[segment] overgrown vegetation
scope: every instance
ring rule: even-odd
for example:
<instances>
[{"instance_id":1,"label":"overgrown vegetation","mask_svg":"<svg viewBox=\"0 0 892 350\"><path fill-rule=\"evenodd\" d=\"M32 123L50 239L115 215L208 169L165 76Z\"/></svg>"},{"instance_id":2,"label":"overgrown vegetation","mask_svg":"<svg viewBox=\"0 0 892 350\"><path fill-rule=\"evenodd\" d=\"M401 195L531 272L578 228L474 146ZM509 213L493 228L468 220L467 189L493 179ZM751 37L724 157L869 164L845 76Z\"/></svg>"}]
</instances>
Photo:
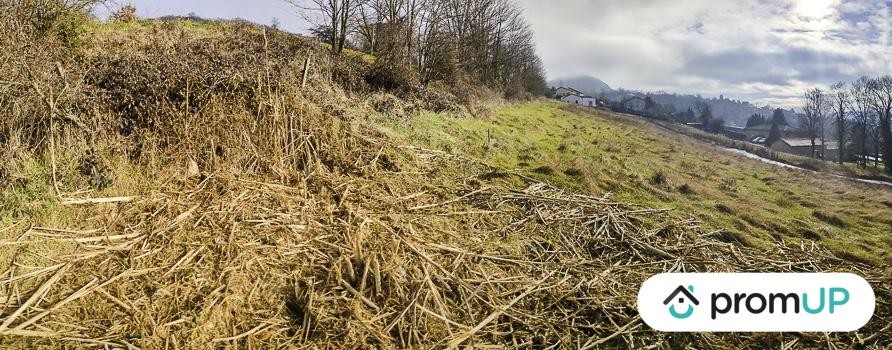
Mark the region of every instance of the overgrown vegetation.
<instances>
[{"instance_id":1,"label":"overgrown vegetation","mask_svg":"<svg viewBox=\"0 0 892 350\"><path fill-rule=\"evenodd\" d=\"M68 32L64 23L87 18L71 2L58 0L0 1L0 49L0 155L6 160L0 169L0 301L0 343L15 348L271 348L300 346L346 348L417 348L459 346L599 347L690 346L705 348L780 347L792 337L802 346L888 346L890 339L881 335L890 315L886 256L878 252L871 201L860 212L842 213L820 206L823 200L767 186L762 197L775 201L750 223L794 231L796 223L766 220L799 213L800 207L810 207L807 237L852 247L846 255L782 235L776 240L742 231L703 231L698 220L679 213L702 213L711 230L723 225L698 203L718 208L715 178L740 170L732 158L684 165L661 152L663 148L694 146L669 144L627 125L628 120L561 110L544 101L500 110L492 100L505 91L446 81L433 81L423 91L395 83L390 90L370 82L378 60L359 54L329 55L329 46L245 22L125 20L109 24L85 23ZM674 267L689 271L855 271L875 282L878 317L860 333L787 335L733 334L666 335L644 327L635 310L635 289L645 278ZM744 171L719 183L731 212L739 213L753 182L773 179ZM811 223L829 221L828 227L865 227L850 239ZM693 169L704 181L680 180L680 171ZM672 191L682 181L683 195L699 198L681 202ZM70 16L44 17L44 9L64 9ZM308 56L313 62L304 87L303 68ZM403 141L407 138L443 151L423 149ZM678 203L670 214L658 207Z\"/></svg>"}]
</instances>

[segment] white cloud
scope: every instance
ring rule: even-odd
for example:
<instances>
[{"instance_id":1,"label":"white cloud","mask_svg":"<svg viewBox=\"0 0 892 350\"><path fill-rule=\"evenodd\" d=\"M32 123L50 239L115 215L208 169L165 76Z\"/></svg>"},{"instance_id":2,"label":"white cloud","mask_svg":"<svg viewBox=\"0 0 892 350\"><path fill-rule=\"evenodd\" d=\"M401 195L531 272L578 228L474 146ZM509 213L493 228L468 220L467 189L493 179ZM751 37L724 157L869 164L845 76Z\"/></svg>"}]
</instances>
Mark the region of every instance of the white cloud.
<instances>
[{"instance_id":1,"label":"white cloud","mask_svg":"<svg viewBox=\"0 0 892 350\"><path fill-rule=\"evenodd\" d=\"M518 0L526 9L526 15L537 34L538 48L551 78L564 78L579 75L597 76L612 85L645 90L662 90L748 98L758 103L780 103L787 107L797 105L798 96L808 87L829 84L837 80L851 80L861 75L886 74L892 72L890 32L890 5L882 0L847 1L839 0L717 1L696 0L681 2L638 0L619 2L604 0L566 0L560 1Z\"/></svg>"}]
</instances>

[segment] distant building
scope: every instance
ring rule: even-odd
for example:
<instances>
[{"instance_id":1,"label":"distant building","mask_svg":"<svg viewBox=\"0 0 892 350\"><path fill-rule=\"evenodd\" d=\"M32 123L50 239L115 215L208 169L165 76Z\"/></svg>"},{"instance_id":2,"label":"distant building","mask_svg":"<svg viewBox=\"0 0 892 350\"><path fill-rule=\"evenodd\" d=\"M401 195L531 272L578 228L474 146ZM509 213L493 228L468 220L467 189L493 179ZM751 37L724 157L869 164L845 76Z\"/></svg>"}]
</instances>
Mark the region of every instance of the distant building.
<instances>
[{"instance_id":1,"label":"distant building","mask_svg":"<svg viewBox=\"0 0 892 350\"><path fill-rule=\"evenodd\" d=\"M559 99L563 99L564 97L574 95L581 96L585 95L584 93L571 87L559 87L555 92L555 98Z\"/></svg>"},{"instance_id":2,"label":"distant building","mask_svg":"<svg viewBox=\"0 0 892 350\"><path fill-rule=\"evenodd\" d=\"M741 130L734 130L745 135L744 139L751 142L757 138L763 138L767 139L770 135L772 127L772 123L766 123L744 128ZM804 136L800 129L787 125L779 125L779 129L781 133L781 138L800 138Z\"/></svg>"},{"instance_id":3,"label":"distant building","mask_svg":"<svg viewBox=\"0 0 892 350\"><path fill-rule=\"evenodd\" d=\"M596 98L590 96L579 94L581 95L568 95L561 98L561 100L568 103L590 107L597 107L598 103Z\"/></svg>"},{"instance_id":4,"label":"distant building","mask_svg":"<svg viewBox=\"0 0 892 350\"><path fill-rule=\"evenodd\" d=\"M834 161L839 161L839 142L827 141L824 145L824 151L823 158L827 160Z\"/></svg>"},{"instance_id":5,"label":"distant building","mask_svg":"<svg viewBox=\"0 0 892 350\"><path fill-rule=\"evenodd\" d=\"M725 135L731 139L751 141L745 131L745 128L732 126L727 126L726 124L725 129Z\"/></svg>"},{"instance_id":6,"label":"distant building","mask_svg":"<svg viewBox=\"0 0 892 350\"><path fill-rule=\"evenodd\" d=\"M622 102L623 107L629 110L637 112L641 112L645 111L646 107L646 102L644 98L634 96L627 99Z\"/></svg>"},{"instance_id":7,"label":"distant building","mask_svg":"<svg viewBox=\"0 0 892 350\"><path fill-rule=\"evenodd\" d=\"M771 149L776 151L798 155L808 157L812 157L812 147L811 140L806 138L783 138L770 145ZM815 153L816 157L831 160L836 160L838 157L838 143L834 142L828 142L824 143L819 139L815 139Z\"/></svg>"}]
</instances>

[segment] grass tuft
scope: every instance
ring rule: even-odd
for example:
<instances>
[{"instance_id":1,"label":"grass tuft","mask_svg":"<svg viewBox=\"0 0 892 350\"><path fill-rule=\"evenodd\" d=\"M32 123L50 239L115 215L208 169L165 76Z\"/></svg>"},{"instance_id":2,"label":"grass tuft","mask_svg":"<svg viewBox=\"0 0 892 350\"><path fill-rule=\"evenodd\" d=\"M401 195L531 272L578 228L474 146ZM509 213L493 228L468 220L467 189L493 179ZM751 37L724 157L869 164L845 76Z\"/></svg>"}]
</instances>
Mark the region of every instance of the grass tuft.
<instances>
[{"instance_id":1,"label":"grass tuft","mask_svg":"<svg viewBox=\"0 0 892 350\"><path fill-rule=\"evenodd\" d=\"M846 222L841 218L837 215L829 214L819 211L814 211L813 214L814 217L824 222L832 225L837 227L844 228L848 226Z\"/></svg>"}]
</instances>

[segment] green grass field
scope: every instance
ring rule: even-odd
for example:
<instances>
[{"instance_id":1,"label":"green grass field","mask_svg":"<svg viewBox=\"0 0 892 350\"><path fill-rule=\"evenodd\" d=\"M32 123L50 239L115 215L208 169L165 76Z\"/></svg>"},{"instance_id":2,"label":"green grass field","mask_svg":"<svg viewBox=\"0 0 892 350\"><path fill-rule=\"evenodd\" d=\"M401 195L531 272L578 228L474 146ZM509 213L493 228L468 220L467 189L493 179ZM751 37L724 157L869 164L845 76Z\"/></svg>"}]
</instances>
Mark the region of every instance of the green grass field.
<instances>
[{"instance_id":1,"label":"green grass field","mask_svg":"<svg viewBox=\"0 0 892 350\"><path fill-rule=\"evenodd\" d=\"M396 121L382 118L381 122L407 142L422 147L472 157L493 166L511 170L570 189L599 195L609 193L617 200L649 207L668 208L679 220L692 219L702 222L718 239L763 249L777 249L775 243L810 245L814 242L829 249L843 259L888 266L892 261L892 188L859 183L822 174L781 168L729 153L717 147L666 131L644 121L599 110L575 108L557 102L537 101L531 103L502 107L489 117L469 119L427 113L405 121Z\"/></svg>"}]
</instances>

